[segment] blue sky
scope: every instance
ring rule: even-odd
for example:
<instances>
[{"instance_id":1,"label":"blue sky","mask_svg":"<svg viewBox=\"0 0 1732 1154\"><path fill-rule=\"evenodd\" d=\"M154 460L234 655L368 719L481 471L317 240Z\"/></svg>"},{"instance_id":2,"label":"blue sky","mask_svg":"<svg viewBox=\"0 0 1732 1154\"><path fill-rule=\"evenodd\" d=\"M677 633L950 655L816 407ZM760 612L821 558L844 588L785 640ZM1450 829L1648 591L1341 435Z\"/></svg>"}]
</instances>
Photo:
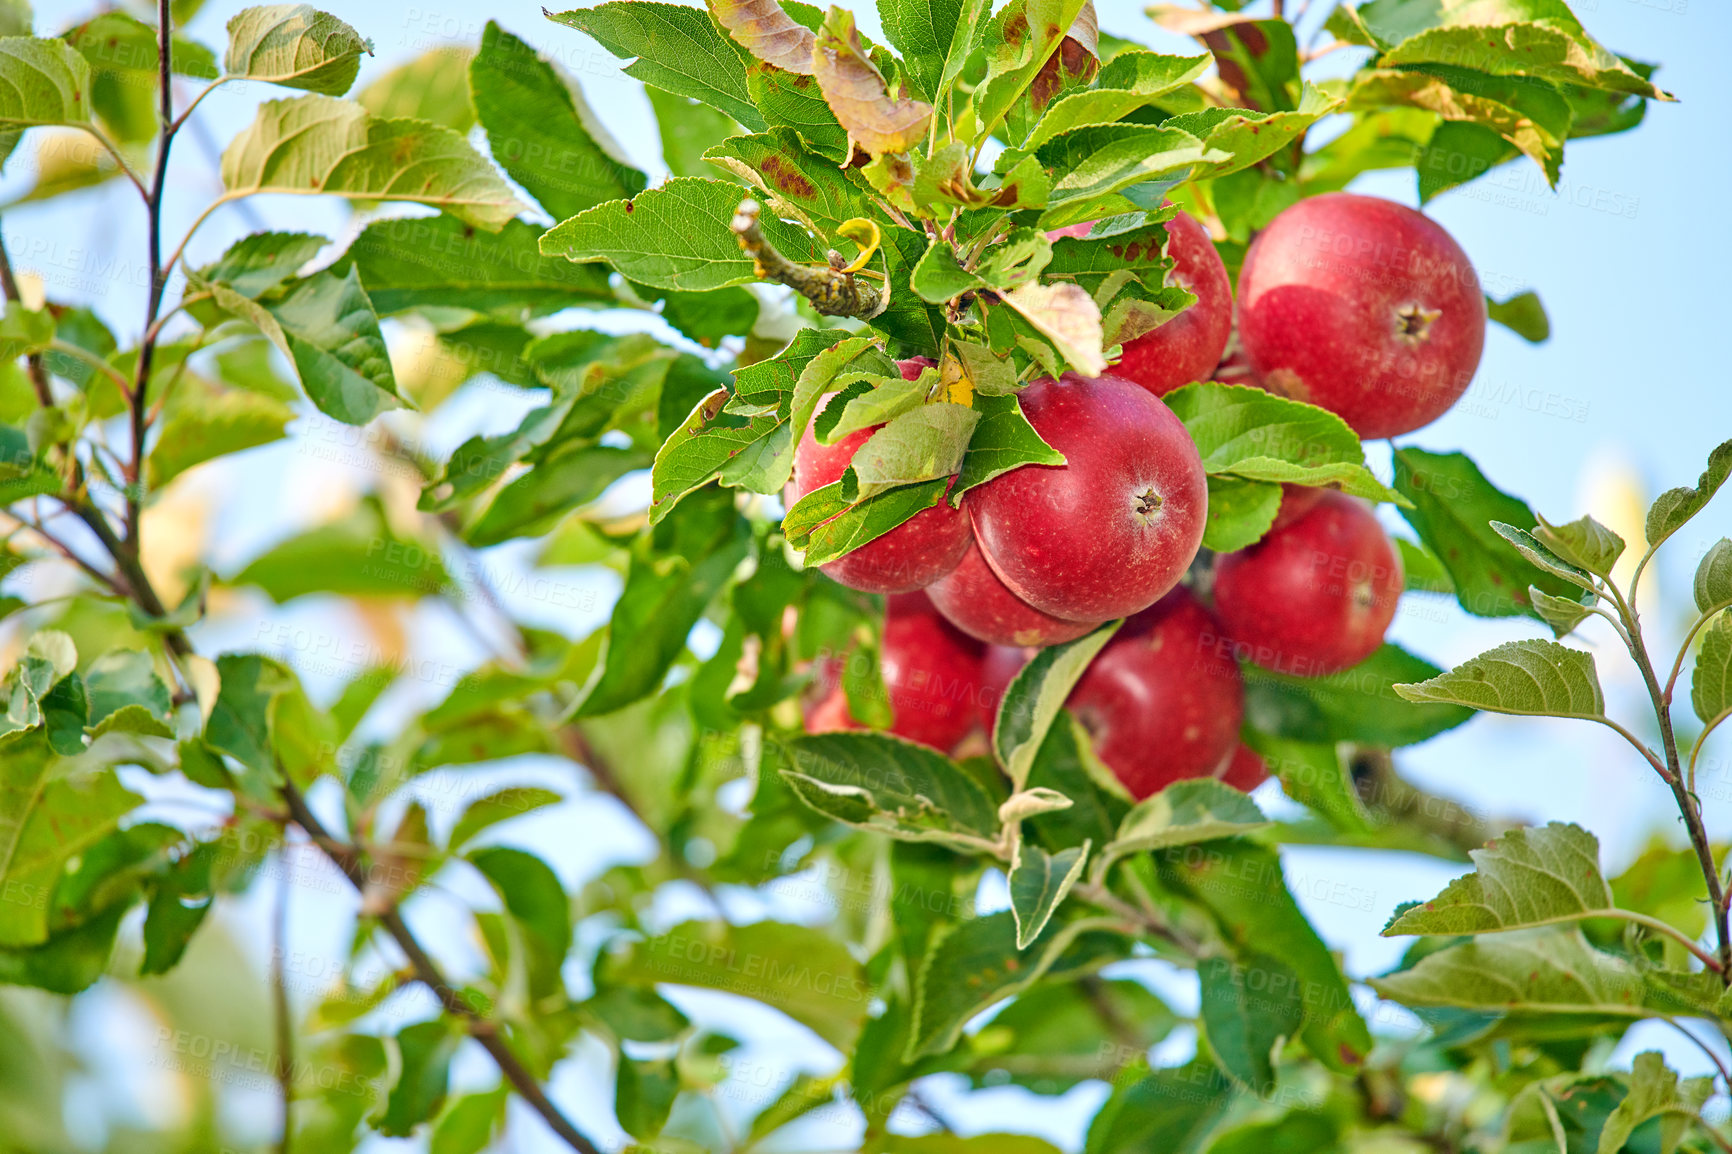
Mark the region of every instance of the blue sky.
<instances>
[{"instance_id":1,"label":"blue sky","mask_svg":"<svg viewBox=\"0 0 1732 1154\"><path fill-rule=\"evenodd\" d=\"M1620 53L1664 65L1656 80L1681 102L1654 106L1636 133L1572 144L1557 194L1524 159L1427 207L1461 242L1494 294L1536 289L1551 313L1553 339L1535 348L1494 326L1475 385L1457 410L1403 442L1470 453L1493 480L1556 520L1590 511L1619 527L1661 488L1694 482L1711 447L1732 434L1726 355L1732 227L1725 214L1731 94L1724 46L1732 36L1732 8L1705 0L1585 0L1574 7L1592 33ZM1599 834L1613 869L1656 833L1675 836L1666 792L1634 755L1609 735L1582 725L1484 718L1402 755L1401 766L1424 785L1492 813L1578 821ZM603 121L644 169L663 172L645 98L612 57L577 32L545 21L538 0L439 0L423 5L347 0L339 12L377 45L359 83L432 46L476 41L484 18L495 17L575 72ZM6 214L4 229L16 265L43 272L57 298L90 299L118 328L132 328L141 309L142 216L131 190L117 186ZM1374 935L1396 902L1433 893L1457 868L1398 855L1288 850L1288 878L1355 974L1387 967L1400 948ZM368 474L308 452L305 443L264 450L223 468L222 489L247 493L215 523L211 547L223 572L372 482ZM645 846L607 801L580 800L512 827L513 838L550 854L568 885ZM1539 635L1533 623L1476 621L1440 602L1409 598L1393 637L1445 666L1511 637ZM1648 611L1659 649L1671 653L1694 562L1713 540L1732 531L1732 497L1723 498L1669 546L1657 583L1670 597ZM345 209L291 197L220 210L189 250L206 259L239 233L263 226L345 233ZM206 643L242 648L293 629L339 634L353 627L324 604L250 609L204 635ZM189 139L174 169L169 219L182 230L217 188L214 162ZM521 411L491 390L442 414L421 432L427 443L449 448L476 420L497 428ZM459 669L480 659L475 644L436 612L418 616L411 629L417 653ZM1724 736L1706 771L1709 828L1732 837L1732 747ZM235 88L206 101L201 117L215 140L227 140L270 93ZM1130 0L1099 0L1103 29L1177 52L1191 49L1153 27ZM337 951L345 934L335 903L303 901L294 933L311 950ZM1615 708L1636 717L1638 687L1606 636L1588 633ZM589 576L595 595L584 612L546 620L573 634L604 618L611 584ZM217 46L237 0L208 4L190 31ZM460 928L434 910L422 912L428 934L458 959L467 948ZM53 3L38 7L38 32L52 32L92 11L89 5ZM1411 174L1366 179L1357 190L1415 203ZM605 1114L605 1107L569 1068L558 1084L582 1115ZM1055 1136L1070 1136L1090 1094L1039 1116ZM1655 1034L1642 1037L1694 1072L1706 1066L1700 1056ZM958 1119L1003 1122L1006 1099L996 1093ZM1345 880L1371 895L1345 903L1323 901ZM504 548L487 563L520 570L524 551ZM513 767L513 781L559 773L544 765ZM708 999L708 1013L733 1014L725 999ZM1373 466L1387 471L1387 451L1372 447ZM331 431L312 423L302 429L315 440ZM437 693L436 680L404 692ZM606 1070L593 1052L578 1064ZM573 840L576 825L602 833ZM238 911L243 926L260 912Z\"/></svg>"}]
</instances>

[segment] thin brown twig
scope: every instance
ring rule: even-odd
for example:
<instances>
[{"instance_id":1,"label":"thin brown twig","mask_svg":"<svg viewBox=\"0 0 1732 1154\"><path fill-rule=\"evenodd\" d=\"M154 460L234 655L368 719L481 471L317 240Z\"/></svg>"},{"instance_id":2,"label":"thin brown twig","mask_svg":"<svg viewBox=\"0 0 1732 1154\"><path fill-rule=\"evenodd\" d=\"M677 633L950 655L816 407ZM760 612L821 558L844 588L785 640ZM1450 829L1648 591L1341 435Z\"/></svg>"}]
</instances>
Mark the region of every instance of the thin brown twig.
<instances>
[{"instance_id":1,"label":"thin brown twig","mask_svg":"<svg viewBox=\"0 0 1732 1154\"><path fill-rule=\"evenodd\" d=\"M788 286L806 298L820 315L867 318L878 315L884 298L875 286L855 275L827 266L803 265L787 260L762 233L760 223L761 206L753 199L742 200L730 224L743 250L752 257L758 277Z\"/></svg>"},{"instance_id":2,"label":"thin brown twig","mask_svg":"<svg viewBox=\"0 0 1732 1154\"><path fill-rule=\"evenodd\" d=\"M568 1146L582 1154L601 1154L597 1147L566 1118L505 1040L496 1021L483 1015L447 981L437 964L423 948L396 908L380 914L379 922L403 952L418 981L432 992L444 1010L463 1023L468 1033L484 1048L519 1095ZM359 893L366 888L367 874L360 849L333 836L311 811L296 785L285 779L281 791L293 821L342 872Z\"/></svg>"}]
</instances>

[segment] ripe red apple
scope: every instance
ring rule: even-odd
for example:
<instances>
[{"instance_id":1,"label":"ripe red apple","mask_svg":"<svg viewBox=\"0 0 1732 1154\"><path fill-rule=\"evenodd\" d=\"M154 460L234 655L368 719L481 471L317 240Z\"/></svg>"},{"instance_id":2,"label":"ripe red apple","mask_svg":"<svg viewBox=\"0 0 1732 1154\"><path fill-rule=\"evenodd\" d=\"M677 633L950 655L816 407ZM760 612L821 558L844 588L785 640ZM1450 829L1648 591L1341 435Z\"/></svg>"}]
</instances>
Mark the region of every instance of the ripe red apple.
<instances>
[{"instance_id":1,"label":"ripe red apple","mask_svg":"<svg viewBox=\"0 0 1732 1154\"><path fill-rule=\"evenodd\" d=\"M1332 193L1303 200L1282 212L1250 245L1238 281L1239 338L1266 389L1335 411L1363 438L1387 438L1422 427L1445 413L1469 386L1482 354L1487 316L1484 298L1471 262L1445 230L1420 213L1390 201L1346 193Z\"/></svg>"},{"instance_id":2,"label":"ripe red apple","mask_svg":"<svg viewBox=\"0 0 1732 1154\"><path fill-rule=\"evenodd\" d=\"M1127 342L1113 371L1160 396L1187 383L1209 379L1226 347L1233 325L1233 297L1229 275L1205 227L1182 211L1166 225L1168 239L1167 253L1176 263L1168 279L1195 293L1197 302L1154 330Z\"/></svg>"},{"instance_id":3,"label":"ripe red apple","mask_svg":"<svg viewBox=\"0 0 1732 1154\"><path fill-rule=\"evenodd\" d=\"M820 566L820 570L840 584L862 591L880 593L907 593L923 588L954 568L968 547L971 537L968 515L942 499L936 506L923 510L894 529L838 559ZM783 502L788 508L810 492L840 480L855 455L881 425L854 432L830 445L821 445L809 426L795 450L792 478L784 489ZM914 380L931 362L923 357L897 362L905 379Z\"/></svg>"},{"instance_id":4,"label":"ripe red apple","mask_svg":"<svg viewBox=\"0 0 1732 1154\"><path fill-rule=\"evenodd\" d=\"M1290 525L1308 513L1317 505L1328 490L1324 488L1289 484L1283 484L1282 498L1270 531Z\"/></svg>"},{"instance_id":5,"label":"ripe red apple","mask_svg":"<svg viewBox=\"0 0 1732 1154\"><path fill-rule=\"evenodd\" d=\"M1244 550L1219 557L1215 571L1214 592L1218 616L1238 655L1268 669L1299 676L1324 676L1360 663L1378 648L1393 617L1404 581L1396 551L1365 502L1328 490L1309 513Z\"/></svg>"},{"instance_id":6,"label":"ripe red apple","mask_svg":"<svg viewBox=\"0 0 1732 1154\"><path fill-rule=\"evenodd\" d=\"M1249 747L1241 743L1234 752L1221 779L1223 783L1248 794L1269 777L1268 768L1263 758Z\"/></svg>"},{"instance_id":7,"label":"ripe red apple","mask_svg":"<svg viewBox=\"0 0 1732 1154\"><path fill-rule=\"evenodd\" d=\"M1214 617L1188 589L1180 587L1128 622L1091 663L1067 703L1091 734L1099 757L1138 799L1144 798L1183 778L1212 776L1222 769L1238 745L1244 702L1242 677Z\"/></svg>"},{"instance_id":8,"label":"ripe red apple","mask_svg":"<svg viewBox=\"0 0 1732 1154\"><path fill-rule=\"evenodd\" d=\"M1176 584L1199 550L1207 511L1206 480L1198 452L1182 422L1156 397L1132 383L1111 376L1089 379L1070 373L1034 382L1019 395L1022 412L1044 440L1067 457L1065 466L1023 465L971 490L966 499L977 543L986 562L1013 593L1044 613L1070 621L1097 622L1133 613L1151 604Z\"/></svg>"},{"instance_id":9,"label":"ripe red apple","mask_svg":"<svg viewBox=\"0 0 1732 1154\"><path fill-rule=\"evenodd\" d=\"M945 751L955 746L973 726L981 692L981 668L985 647L941 619L922 592L891 597L886 615L880 661L892 716L891 733ZM806 713L806 727L810 733L860 727L849 714L840 669L833 661L818 676L825 693Z\"/></svg>"},{"instance_id":10,"label":"ripe red apple","mask_svg":"<svg viewBox=\"0 0 1732 1154\"><path fill-rule=\"evenodd\" d=\"M1043 647L1075 639L1092 630L1099 622L1072 622L1046 614L1014 595L985 561L979 549L971 544L958 565L925 590L938 612L966 634L996 646Z\"/></svg>"}]
</instances>

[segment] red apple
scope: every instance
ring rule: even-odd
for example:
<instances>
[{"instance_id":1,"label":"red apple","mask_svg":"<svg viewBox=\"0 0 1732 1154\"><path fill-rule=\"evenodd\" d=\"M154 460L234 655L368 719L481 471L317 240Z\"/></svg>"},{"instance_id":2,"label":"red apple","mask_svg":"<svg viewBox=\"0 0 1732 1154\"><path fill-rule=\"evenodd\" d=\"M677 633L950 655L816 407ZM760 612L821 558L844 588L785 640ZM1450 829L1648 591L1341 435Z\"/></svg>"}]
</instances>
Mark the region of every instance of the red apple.
<instances>
[{"instance_id":1,"label":"red apple","mask_svg":"<svg viewBox=\"0 0 1732 1154\"><path fill-rule=\"evenodd\" d=\"M1070 373L1034 382L1020 394L1021 410L1044 440L1067 457L1065 466L1023 465L971 490L966 499L977 543L987 563L1013 593L1044 613L1070 621L1097 622L1133 613L1151 604L1176 584L1198 552L1207 512L1206 480L1198 452L1182 422L1156 397L1132 383L1111 376L1089 379Z\"/></svg>"},{"instance_id":2,"label":"red apple","mask_svg":"<svg viewBox=\"0 0 1732 1154\"><path fill-rule=\"evenodd\" d=\"M1346 193L1332 193L1303 200L1282 212L1250 245L1239 277L1238 320L1240 340L1266 389L1335 411L1363 438L1384 438L1418 429L1443 415L1467 389L1481 358L1487 317L1484 298L1471 262L1447 232L1420 213L1390 201Z\"/></svg>"},{"instance_id":3,"label":"red apple","mask_svg":"<svg viewBox=\"0 0 1732 1154\"><path fill-rule=\"evenodd\" d=\"M1112 371L1160 396L1187 383L1209 379L1227 345L1233 322L1233 297L1229 275L1206 229L1183 210L1166 225L1168 240L1167 253L1176 263L1167 279L1195 293L1197 302L1157 328L1124 344L1122 356Z\"/></svg>"},{"instance_id":4,"label":"red apple","mask_svg":"<svg viewBox=\"0 0 1732 1154\"><path fill-rule=\"evenodd\" d=\"M891 598L882 635L881 668L892 716L891 733L947 752L973 727L981 691L981 669L984 647L943 620L922 593ZM831 662L818 678L827 691L805 714L809 733L860 727L849 713L839 668Z\"/></svg>"},{"instance_id":5,"label":"red apple","mask_svg":"<svg viewBox=\"0 0 1732 1154\"><path fill-rule=\"evenodd\" d=\"M1225 784L1248 794L1269 777L1268 768L1263 758L1249 747L1241 743L1234 752L1221 779Z\"/></svg>"},{"instance_id":6,"label":"red apple","mask_svg":"<svg viewBox=\"0 0 1732 1154\"><path fill-rule=\"evenodd\" d=\"M955 568L925 590L938 611L964 633L995 646L1042 647L1072 640L1089 632L1098 622L1069 622L1042 612L1013 594L987 564L978 548L971 545Z\"/></svg>"},{"instance_id":7,"label":"red apple","mask_svg":"<svg viewBox=\"0 0 1732 1154\"><path fill-rule=\"evenodd\" d=\"M1241 674L1213 616L1187 588L1180 587L1127 623L1090 664L1067 703L1093 737L1096 753L1135 796L1142 799L1181 779L1213 775L1225 765L1238 745L1244 698Z\"/></svg>"},{"instance_id":8,"label":"red apple","mask_svg":"<svg viewBox=\"0 0 1732 1154\"><path fill-rule=\"evenodd\" d=\"M967 513L942 500L895 528L837 560L821 565L820 570L840 584L862 591L880 593L905 593L920 589L952 570L970 545L971 533ZM784 490L783 501L788 508L810 492L840 480L855 455L881 425L854 432L830 445L821 445L809 426L795 450L792 478ZM914 380L931 362L921 357L897 363L905 379Z\"/></svg>"},{"instance_id":9,"label":"red apple","mask_svg":"<svg viewBox=\"0 0 1732 1154\"><path fill-rule=\"evenodd\" d=\"M1324 488L1284 483L1281 501L1270 531L1285 527L1303 517L1317 505L1328 490Z\"/></svg>"},{"instance_id":10,"label":"red apple","mask_svg":"<svg viewBox=\"0 0 1732 1154\"><path fill-rule=\"evenodd\" d=\"M1327 490L1314 509L1292 524L1272 532L1245 550L1219 557L1213 582L1217 614L1238 655L1268 669L1299 676L1324 676L1360 663L1378 648L1393 617L1404 581L1396 551L1365 502Z\"/></svg>"}]
</instances>

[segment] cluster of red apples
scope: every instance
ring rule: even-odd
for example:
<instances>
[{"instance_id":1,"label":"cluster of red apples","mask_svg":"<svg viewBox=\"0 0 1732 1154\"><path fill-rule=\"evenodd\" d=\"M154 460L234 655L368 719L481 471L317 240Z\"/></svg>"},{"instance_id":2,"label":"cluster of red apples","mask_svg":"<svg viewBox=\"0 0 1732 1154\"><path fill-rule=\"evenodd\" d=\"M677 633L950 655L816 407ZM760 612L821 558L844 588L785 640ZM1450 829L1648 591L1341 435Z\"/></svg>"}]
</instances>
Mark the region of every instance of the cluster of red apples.
<instances>
[{"instance_id":1,"label":"cluster of red apples","mask_svg":"<svg viewBox=\"0 0 1732 1154\"><path fill-rule=\"evenodd\" d=\"M1240 662L1301 677L1321 677L1356 665L1380 646L1404 583L1397 554L1366 503L1330 489L1288 486L1270 531L1250 548L1216 556L1196 582L1213 604L1183 583L1199 554L1207 512L1206 473L1186 428L1160 398L1188 382L1215 379L1251 384L1334 411L1365 440L1402 434L1436 420L1465 392L1481 356L1486 320L1484 299L1467 256L1443 229L1418 212L1380 199L1341 193L1305 200L1283 212L1252 241L1240 273L1237 296L1206 229L1182 212L1167 227L1174 279L1196 295L1196 303L1165 325L1127 343L1108 375L1036 380L1018 395L1023 414L1066 465L1022 465L968 492L957 508L944 501L822 569L848 587L889 595L881 665L897 734L945 751L958 746L978 723L990 729L1000 694L1035 649L1079 638L1109 619L1128 619L1085 672L1068 701L1104 761L1135 796L1145 797L1179 779L1211 775L1248 790L1267 775L1260 759L1239 742L1245 700ZM788 502L839 479L874 431L864 430L824 446L808 431L797 450ZM822 670L805 721L813 732L854 726L834 668ZM1239 346L1223 365L1236 325ZM925 362L905 362L911 380Z\"/></svg>"}]
</instances>

